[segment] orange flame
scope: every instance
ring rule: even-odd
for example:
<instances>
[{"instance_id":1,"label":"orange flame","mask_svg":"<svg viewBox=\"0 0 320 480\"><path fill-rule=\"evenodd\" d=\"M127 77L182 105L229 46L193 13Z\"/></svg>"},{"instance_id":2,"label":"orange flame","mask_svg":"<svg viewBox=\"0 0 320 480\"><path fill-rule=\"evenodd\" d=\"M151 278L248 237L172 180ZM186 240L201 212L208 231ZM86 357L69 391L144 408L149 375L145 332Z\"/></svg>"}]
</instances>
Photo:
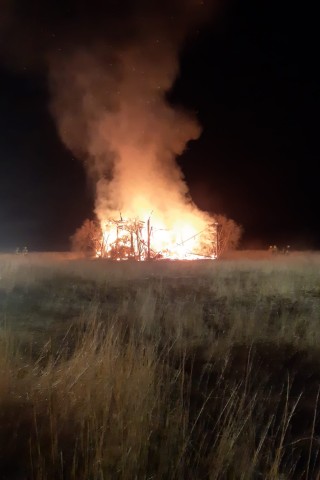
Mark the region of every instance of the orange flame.
<instances>
[{"instance_id":1,"label":"orange flame","mask_svg":"<svg viewBox=\"0 0 320 480\"><path fill-rule=\"evenodd\" d=\"M136 259L141 261L151 259L192 260L209 258L216 259L216 229L210 217L206 218L206 213L196 211L172 212L170 216L175 217L165 221L162 214L153 212L150 216L146 212L138 217L123 217L121 213L118 219L108 219L101 223L102 231L101 247L97 251L97 256L118 260Z\"/></svg>"}]
</instances>

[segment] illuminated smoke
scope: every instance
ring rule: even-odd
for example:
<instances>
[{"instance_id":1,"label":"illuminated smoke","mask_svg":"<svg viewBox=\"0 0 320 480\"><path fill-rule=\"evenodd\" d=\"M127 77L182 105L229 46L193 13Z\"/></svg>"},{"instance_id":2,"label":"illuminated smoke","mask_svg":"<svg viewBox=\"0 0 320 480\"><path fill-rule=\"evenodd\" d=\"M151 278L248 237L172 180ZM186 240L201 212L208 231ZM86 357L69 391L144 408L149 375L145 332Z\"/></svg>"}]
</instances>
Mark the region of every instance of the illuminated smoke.
<instances>
[{"instance_id":1,"label":"illuminated smoke","mask_svg":"<svg viewBox=\"0 0 320 480\"><path fill-rule=\"evenodd\" d=\"M187 113L169 105L165 96L172 85L178 72L178 54L190 20L204 5L191 2L187 9L180 10L181 18L167 19L168 26L160 15L148 16L135 38L120 43L116 46L106 43L91 48L81 49L61 60L51 62L51 82L53 93L52 109L57 120L60 135L67 146L78 156L83 157L90 176L95 186L95 207L96 215L102 223L111 217L119 217L119 212L128 217L144 218L152 214L163 221L168 229L177 221L192 219L201 229L208 217L198 210L192 202L180 168L175 158L183 152L188 141L197 139L201 132L198 122Z\"/></svg>"},{"instance_id":2,"label":"illuminated smoke","mask_svg":"<svg viewBox=\"0 0 320 480\"><path fill-rule=\"evenodd\" d=\"M66 144L77 153L85 156L87 168L97 184L97 214L100 215L101 210L130 210L137 193L146 195L145 200L164 209L173 201L184 198L187 192L187 187L183 181L181 172L175 161L175 156L182 153L188 140L197 138L201 132L197 123L182 112L172 109L165 101L164 94L174 78L175 66L168 58L164 59L147 57L145 53L133 49L122 53L117 59L111 61L108 68L103 67L97 58L85 53L77 54L68 65L62 80L64 85L69 84L71 90L65 89L56 101L56 106L64 113L58 117L60 133ZM71 101L72 109L60 108Z\"/></svg>"}]
</instances>

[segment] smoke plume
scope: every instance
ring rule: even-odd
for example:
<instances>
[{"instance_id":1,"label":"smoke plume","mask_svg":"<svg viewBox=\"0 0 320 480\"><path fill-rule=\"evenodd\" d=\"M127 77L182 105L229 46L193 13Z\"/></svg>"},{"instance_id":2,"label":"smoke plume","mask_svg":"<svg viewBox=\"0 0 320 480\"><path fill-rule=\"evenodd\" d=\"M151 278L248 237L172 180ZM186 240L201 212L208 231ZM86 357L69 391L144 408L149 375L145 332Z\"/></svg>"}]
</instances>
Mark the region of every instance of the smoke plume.
<instances>
[{"instance_id":1,"label":"smoke plume","mask_svg":"<svg viewBox=\"0 0 320 480\"><path fill-rule=\"evenodd\" d=\"M213 6L211 1L207 4L200 0L139 0L122 2L110 1L103 5L98 2L90 2L90 9L82 2L67 1L64 7L52 11L40 1L31 2L31 8L13 12L18 41L28 37L30 42L24 42L24 63L29 56L34 64L44 64L47 69L51 94L51 111L55 118L60 136L67 147L84 163L95 189L95 212L101 223L121 212L126 216L143 216L155 212L168 222L180 215L198 217L202 221L207 218L192 202L181 170L175 158L183 152L188 142L199 137L201 129L196 119L180 109L171 107L166 99L166 94L173 84L179 69L178 56L187 35L206 19ZM24 19L29 16L29 21L21 22L22 14ZM38 26L40 18L42 22L42 30Z\"/></svg>"}]
</instances>

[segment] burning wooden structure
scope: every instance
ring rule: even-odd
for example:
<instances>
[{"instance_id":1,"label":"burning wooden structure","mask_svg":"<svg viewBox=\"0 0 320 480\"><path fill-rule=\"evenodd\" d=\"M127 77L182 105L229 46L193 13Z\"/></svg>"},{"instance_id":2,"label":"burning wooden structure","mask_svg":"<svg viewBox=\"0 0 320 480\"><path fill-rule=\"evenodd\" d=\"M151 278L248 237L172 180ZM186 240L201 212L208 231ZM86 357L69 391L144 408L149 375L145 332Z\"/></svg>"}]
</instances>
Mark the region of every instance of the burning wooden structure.
<instances>
[{"instance_id":1,"label":"burning wooden structure","mask_svg":"<svg viewBox=\"0 0 320 480\"><path fill-rule=\"evenodd\" d=\"M139 219L123 219L121 215L119 219L110 219L103 227L103 235L101 246L97 252L97 256L114 260L124 260L133 259L139 261L158 259L194 259L209 258L213 259L217 257L217 244L218 240L217 236L218 230L215 224L209 224L205 230L191 234L191 236L172 240L172 232L165 228L159 228L159 226L152 225L150 216L146 221Z\"/></svg>"}]
</instances>

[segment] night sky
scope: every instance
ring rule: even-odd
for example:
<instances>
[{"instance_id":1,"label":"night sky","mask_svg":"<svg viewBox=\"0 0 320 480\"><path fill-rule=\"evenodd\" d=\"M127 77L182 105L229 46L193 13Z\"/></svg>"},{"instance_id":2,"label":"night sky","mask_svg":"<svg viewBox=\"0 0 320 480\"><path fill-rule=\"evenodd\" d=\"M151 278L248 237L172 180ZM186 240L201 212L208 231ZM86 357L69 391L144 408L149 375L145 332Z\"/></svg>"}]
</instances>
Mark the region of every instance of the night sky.
<instances>
[{"instance_id":1,"label":"night sky","mask_svg":"<svg viewBox=\"0 0 320 480\"><path fill-rule=\"evenodd\" d=\"M319 112L320 105L319 40L316 6L285 1L224 0L219 2L206 21L193 28L182 43L179 53L180 70L172 87L167 93L168 103L183 107L196 115L202 127L201 137L188 143L185 153L177 160L184 174L193 199L198 207L211 213L223 214L239 223L245 229L240 248L268 248L269 244L291 245L292 249L320 249L320 218L318 208ZM87 2L88 7L80 8L81 2L20 2L0 1L0 221L0 249L6 252L27 244L30 251L56 251L69 249L69 236L93 213L93 191L87 178L83 164L62 142L49 107L51 96L45 59L48 52L57 50L61 56L75 43L91 43L97 31L100 41L104 33L104 17L115 15L117 28L121 27L122 10L124 26L134 10L134 1L110 2L111 8L101 7L109 2Z\"/></svg>"}]
</instances>

